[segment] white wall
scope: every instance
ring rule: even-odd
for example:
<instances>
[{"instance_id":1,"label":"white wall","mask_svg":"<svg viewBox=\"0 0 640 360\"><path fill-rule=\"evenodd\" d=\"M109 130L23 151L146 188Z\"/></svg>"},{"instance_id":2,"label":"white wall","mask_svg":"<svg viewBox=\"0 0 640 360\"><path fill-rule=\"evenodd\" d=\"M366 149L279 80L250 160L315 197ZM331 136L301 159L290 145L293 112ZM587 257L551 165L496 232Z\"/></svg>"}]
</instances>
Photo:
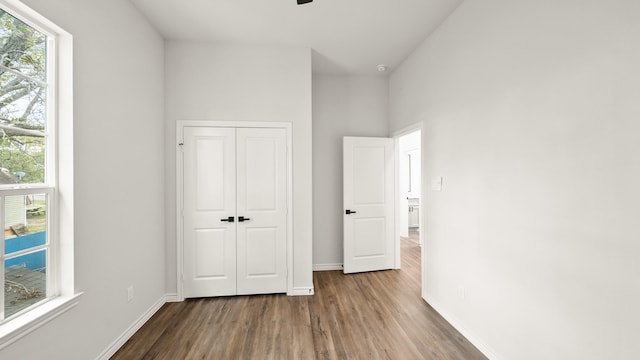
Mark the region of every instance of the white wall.
<instances>
[{"instance_id":1,"label":"white wall","mask_svg":"<svg viewBox=\"0 0 640 360\"><path fill-rule=\"evenodd\" d=\"M166 45L165 59L166 103L165 147L166 167L165 175L166 189L166 225L167 249L166 285L169 292L176 292L176 194L175 189L176 167L175 155L176 141L175 129L177 120L258 121L292 123L293 143L293 210L294 271L293 275L294 289L312 288L312 203L311 154L312 148L311 125L311 53L309 48L287 47L241 46L169 41Z\"/></svg>"},{"instance_id":2,"label":"white wall","mask_svg":"<svg viewBox=\"0 0 640 360\"><path fill-rule=\"evenodd\" d=\"M314 269L337 269L343 262L343 198L342 137L347 136L388 136L388 78L384 76L346 76L317 74L313 76L313 174L314 178L313 195L314 204L313 261Z\"/></svg>"},{"instance_id":3,"label":"white wall","mask_svg":"<svg viewBox=\"0 0 640 360\"><path fill-rule=\"evenodd\" d=\"M496 359L632 359L640 353L639 331L640 275L638 223L640 216L640 65L640 2L633 0L588 1L566 0L468 0L393 73L390 82L390 115L393 130L423 120L423 163L427 177L423 181L423 203L426 207L425 275L422 294L468 336ZM429 178L442 175L444 179L442 192L429 192ZM459 295L459 286L465 288L464 300Z\"/></svg>"},{"instance_id":4,"label":"white wall","mask_svg":"<svg viewBox=\"0 0 640 360\"><path fill-rule=\"evenodd\" d=\"M0 359L94 359L107 348L148 309L164 296L164 256L163 109L163 41L127 0L98 1L76 0L57 1L25 0L27 4L72 34L74 38L75 257L76 289L85 293L76 307L0 351ZM128 304L126 287L134 285L135 298Z\"/></svg>"}]
</instances>

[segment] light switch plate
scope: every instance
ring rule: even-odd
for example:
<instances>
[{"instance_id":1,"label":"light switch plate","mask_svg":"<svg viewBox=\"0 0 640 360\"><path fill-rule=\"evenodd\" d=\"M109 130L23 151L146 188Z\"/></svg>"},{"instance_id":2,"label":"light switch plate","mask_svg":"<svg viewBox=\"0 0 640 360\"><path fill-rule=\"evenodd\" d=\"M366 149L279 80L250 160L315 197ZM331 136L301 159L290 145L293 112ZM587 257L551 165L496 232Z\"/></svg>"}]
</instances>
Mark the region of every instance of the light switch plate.
<instances>
[{"instance_id":1,"label":"light switch plate","mask_svg":"<svg viewBox=\"0 0 640 360\"><path fill-rule=\"evenodd\" d=\"M442 177L440 176L432 179L431 183L431 187L432 191L442 191Z\"/></svg>"}]
</instances>

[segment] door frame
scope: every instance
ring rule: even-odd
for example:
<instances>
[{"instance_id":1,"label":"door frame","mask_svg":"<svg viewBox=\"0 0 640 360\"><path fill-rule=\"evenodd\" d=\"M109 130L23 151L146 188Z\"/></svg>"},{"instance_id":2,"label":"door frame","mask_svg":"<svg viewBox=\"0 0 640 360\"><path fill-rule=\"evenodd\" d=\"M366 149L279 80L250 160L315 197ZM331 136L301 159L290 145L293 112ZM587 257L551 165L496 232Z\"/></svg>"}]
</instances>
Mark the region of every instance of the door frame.
<instances>
[{"instance_id":1,"label":"door frame","mask_svg":"<svg viewBox=\"0 0 640 360\"><path fill-rule=\"evenodd\" d=\"M395 204L394 203L395 231L394 237L395 245L395 269L401 269L401 251L400 228L400 219L399 212L401 211L400 206L400 165L398 160L400 156L400 137L407 135L416 131L423 131L422 126L422 121L408 126L392 133L392 137L394 140L394 151L396 159L394 172L395 186L394 192ZM420 230L419 235L420 243L422 244L421 257L421 275L424 276L424 234L423 219L425 216L422 205L424 196L425 198L424 187L425 178L424 175L424 166L421 166L421 207L419 217ZM420 151L422 156L423 143L421 136L421 142Z\"/></svg>"},{"instance_id":2,"label":"door frame","mask_svg":"<svg viewBox=\"0 0 640 360\"><path fill-rule=\"evenodd\" d=\"M176 125L176 220L176 235L177 243L176 252L177 256L176 261L177 301L184 301L183 282L183 260L184 229L183 212L184 196L183 189L184 163L182 146L184 139L184 127L191 127L237 128L278 128L286 130L286 165L287 173L286 177L287 181L286 189L287 193L287 210L286 243L287 294L290 295L294 294L293 282L293 217L293 206L292 145L292 123L282 122L225 121L209 120L177 120Z\"/></svg>"}]
</instances>

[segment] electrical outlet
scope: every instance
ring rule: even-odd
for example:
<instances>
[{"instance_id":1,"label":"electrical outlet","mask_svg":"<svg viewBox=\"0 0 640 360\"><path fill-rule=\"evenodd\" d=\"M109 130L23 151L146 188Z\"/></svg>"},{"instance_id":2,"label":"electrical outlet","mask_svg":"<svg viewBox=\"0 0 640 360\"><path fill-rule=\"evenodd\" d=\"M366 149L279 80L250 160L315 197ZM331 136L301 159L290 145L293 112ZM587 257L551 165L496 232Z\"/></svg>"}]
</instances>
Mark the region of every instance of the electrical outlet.
<instances>
[{"instance_id":1,"label":"electrical outlet","mask_svg":"<svg viewBox=\"0 0 640 360\"><path fill-rule=\"evenodd\" d=\"M129 302L133 300L134 296L134 289L132 285L127 288L127 302Z\"/></svg>"}]
</instances>

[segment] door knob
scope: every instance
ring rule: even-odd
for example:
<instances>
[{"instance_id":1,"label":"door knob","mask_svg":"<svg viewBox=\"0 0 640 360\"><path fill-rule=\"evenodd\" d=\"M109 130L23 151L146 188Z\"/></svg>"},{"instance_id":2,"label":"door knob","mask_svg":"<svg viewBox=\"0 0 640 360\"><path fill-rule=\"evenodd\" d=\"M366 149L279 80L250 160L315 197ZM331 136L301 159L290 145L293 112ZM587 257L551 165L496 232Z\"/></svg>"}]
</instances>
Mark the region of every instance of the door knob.
<instances>
[{"instance_id":1,"label":"door knob","mask_svg":"<svg viewBox=\"0 0 640 360\"><path fill-rule=\"evenodd\" d=\"M242 222L251 220L250 218L246 218L242 216L239 216L238 219L239 222Z\"/></svg>"},{"instance_id":2,"label":"door knob","mask_svg":"<svg viewBox=\"0 0 640 360\"><path fill-rule=\"evenodd\" d=\"M225 219L221 219L220 221L227 222L234 222L234 217L230 216L229 217Z\"/></svg>"},{"instance_id":3,"label":"door knob","mask_svg":"<svg viewBox=\"0 0 640 360\"><path fill-rule=\"evenodd\" d=\"M346 215L358 213L356 211L348 210L347 209L345 213L348 214Z\"/></svg>"}]
</instances>

